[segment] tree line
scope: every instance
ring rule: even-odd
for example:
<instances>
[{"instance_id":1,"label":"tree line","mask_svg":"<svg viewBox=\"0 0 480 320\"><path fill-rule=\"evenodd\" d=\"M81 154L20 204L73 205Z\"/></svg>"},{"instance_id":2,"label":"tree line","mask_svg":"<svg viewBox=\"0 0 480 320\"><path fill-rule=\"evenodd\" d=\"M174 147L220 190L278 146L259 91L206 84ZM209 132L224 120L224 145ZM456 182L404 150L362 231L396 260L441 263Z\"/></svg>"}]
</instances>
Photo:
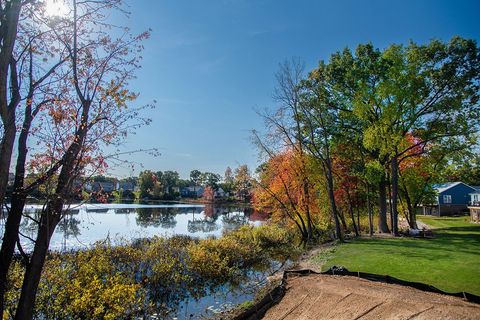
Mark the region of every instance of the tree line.
<instances>
[{"instance_id":1,"label":"tree line","mask_svg":"<svg viewBox=\"0 0 480 320\"><path fill-rule=\"evenodd\" d=\"M247 165L240 165L233 170L227 166L223 177L219 174L206 171L204 172L195 169L190 172L189 179L181 179L177 171L160 171L154 172L150 170L142 171L139 175L138 179L139 199L165 200L174 200L180 197L187 198L198 198L202 197L207 200L211 201L215 199L215 193L221 189L223 192L222 197L234 200L249 201L252 190L252 177L249 169Z\"/></svg>"},{"instance_id":2,"label":"tree line","mask_svg":"<svg viewBox=\"0 0 480 320\"><path fill-rule=\"evenodd\" d=\"M276 75L277 85L274 96L278 107L260 112L267 128L262 132L254 131L254 139L265 160L260 168L255 197L258 205L272 209L280 219L286 219L295 226L306 241L316 238L325 230L333 230L334 237L341 240L346 232L360 233L361 217L367 217L368 233L373 234L376 225L377 232L399 234L399 217L403 217L411 228L416 228L416 208L423 203L429 203L435 195L432 185L450 178L468 178L470 183L478 183L478 137L480 118L479 94L480 66L479 48L474 40L453 37L449 42L434 40L426 44L395 44L383 49L376 48L371 44L361 44L353 51L347 48L331 55L328 61L320 61L317 67L306 74L304 64L298 59L292 59L280 65L280 70Z\"/></svg>"}]
</instances>

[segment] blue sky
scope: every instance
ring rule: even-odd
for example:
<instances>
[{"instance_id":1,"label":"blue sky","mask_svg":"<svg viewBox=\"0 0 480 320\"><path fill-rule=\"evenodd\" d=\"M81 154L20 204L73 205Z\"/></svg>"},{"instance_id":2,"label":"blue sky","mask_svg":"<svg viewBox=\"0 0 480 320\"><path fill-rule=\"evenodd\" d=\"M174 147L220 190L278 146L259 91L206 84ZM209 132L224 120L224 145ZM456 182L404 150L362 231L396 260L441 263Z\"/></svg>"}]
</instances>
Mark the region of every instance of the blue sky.
<instances>
[{"instance_id":1,"label":"blue sky","mask_svg":"<svg viewBox=\"0 0 480 320\"><path fill-rule=\"evenodd\" d=\"M334 52L348 46L353 48L360 43L372 42L376 47L384 48L393 43L407 43L410 39L421 44L433 39L449 40L454 35L480 40L480 1L433 1L421 0L399 1L354 1L207 0L203 1L159 0L127 0L132 13L129 23L136 32L152 28L152 36L145 44L143 66L132 86L140 95L139 104L157 100L157 108L147 114L153 121L151 125L140 130L128 139L125 149L156 147L162 156L153 158L148 155L136 155L131 158L143 165L144 169L177 171L186 179L192 169L222 173L228 165L233 168L246 162L253 170L258 164L257 152L250 141L250 130L262 128L262 120L256 115L255 110L274 106L272 94L275 83L274 75L279 63L293 56L303 58L309 71L322 59L327 59ZM128 169L117 169L114 173L123 176L133 174ZM132 172L136 176L141 169Z\"/></svg>"}]
</instances>

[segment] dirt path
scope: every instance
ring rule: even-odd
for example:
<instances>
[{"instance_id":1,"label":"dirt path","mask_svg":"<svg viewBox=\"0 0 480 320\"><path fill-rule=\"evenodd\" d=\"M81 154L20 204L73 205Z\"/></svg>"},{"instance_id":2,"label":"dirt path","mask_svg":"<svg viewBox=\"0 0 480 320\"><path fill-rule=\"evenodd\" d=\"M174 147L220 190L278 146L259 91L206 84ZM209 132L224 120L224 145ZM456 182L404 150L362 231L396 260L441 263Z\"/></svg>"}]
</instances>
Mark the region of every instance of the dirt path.
<instances>
[{"instance_id":1,"label":"dirt path","mask_svg":"<svg viewBox=\"0 0 480 320\"><path fill-rule=\"evenodd\" d=\"M281 301L267 312L264 319L288 320L324 319L454 319L480 319L480 305L469 303L457 298L422 291L408 287L369 281L354 277L322 275L310 275L308 276L291 276L287 283L287 292Z\"/></svg>"}]
</instances>

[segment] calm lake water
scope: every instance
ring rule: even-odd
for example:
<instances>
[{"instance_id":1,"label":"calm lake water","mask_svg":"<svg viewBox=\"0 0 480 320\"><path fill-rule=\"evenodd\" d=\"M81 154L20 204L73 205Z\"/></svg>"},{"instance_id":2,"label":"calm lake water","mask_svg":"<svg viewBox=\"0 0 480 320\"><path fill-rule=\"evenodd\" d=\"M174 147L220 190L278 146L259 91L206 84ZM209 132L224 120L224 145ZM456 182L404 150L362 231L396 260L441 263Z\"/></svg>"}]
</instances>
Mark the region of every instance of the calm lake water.
<instances>
[{"instance_id":1,"label":"calm lake water","mask_svg":"<svg viewBox=\"0 0 480 320\"><path fill-rule=\"evenodd\" d=\"M88 248L95 242L110 238L111 242L151 237L155 235L163 236L180 235L187 235L200 238L205 238L211 236L219 237L226 231L234 229L246 224L258 225L267 219L265 215L250 208L243 208L231 206L223 206L182 204L148 205L134 204L84 204L80 205L72 205L67 216L57 227L51 241L50 250L64 250ZM30 220L23 218L21 228L21 233L33 238L36 233L36 224ZM25 211L30 217L35 217L41 208L37 205L27 205ZM28 251L31 247L31 241L23 237L22 243ZM0 231L2 235L5 221L3 218L0 222Z\"/></svg>"}]
</instances>

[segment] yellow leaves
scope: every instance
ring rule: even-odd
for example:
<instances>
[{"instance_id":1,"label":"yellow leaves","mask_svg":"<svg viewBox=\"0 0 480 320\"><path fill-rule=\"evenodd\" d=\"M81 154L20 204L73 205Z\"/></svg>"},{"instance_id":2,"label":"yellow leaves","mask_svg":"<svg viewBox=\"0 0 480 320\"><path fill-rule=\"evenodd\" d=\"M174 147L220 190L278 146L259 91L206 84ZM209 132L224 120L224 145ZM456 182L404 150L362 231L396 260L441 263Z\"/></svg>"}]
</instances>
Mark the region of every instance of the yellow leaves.
<instances>
[{"instance_id":1,"label":"yellow leaves","mask_svg":"<svg viewBox=\"0 0 480 320\"><path fill-rule=\"evenodd\" d=\"M105 86L100 86L98 89L100 93L100 101L104 103L110 103L119 109L124 108L128 108L127 103L133 101L137 99L138 95L137 93L132 92L125 87L125 83L121 81L119 82L112 80Z\"/></svg>"},{"instance_id":2,"label":"yellow leaves","mask_svg":"<svg viewBox=\"0 0 480 320\"><path fill-rule=\"evenodd\" d=\"M88 250L62 254L53 254L48 257L43 271L36 302L35 316L39 318L58 319L107 319L132 318L153 308L158 312L158 302L166 305L168 301L157 300L165 294L179 299L187 288L195 296L213 282L218 284L235 278L240 272L266 256L267 251L287 247L293 242L289 233L279 227L267 226L256 228L245 226L239 230L229 233L218 239L196 240L186 237L159 238L155 237L141 244L112 246L108 244L100 244ZM9 314L14 314L14 309L19 298L24 269L20 263L14 263L10 271L6 298L6 309Z\"/></svg>"}]
</instances>

